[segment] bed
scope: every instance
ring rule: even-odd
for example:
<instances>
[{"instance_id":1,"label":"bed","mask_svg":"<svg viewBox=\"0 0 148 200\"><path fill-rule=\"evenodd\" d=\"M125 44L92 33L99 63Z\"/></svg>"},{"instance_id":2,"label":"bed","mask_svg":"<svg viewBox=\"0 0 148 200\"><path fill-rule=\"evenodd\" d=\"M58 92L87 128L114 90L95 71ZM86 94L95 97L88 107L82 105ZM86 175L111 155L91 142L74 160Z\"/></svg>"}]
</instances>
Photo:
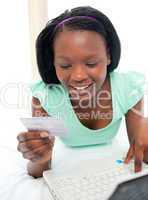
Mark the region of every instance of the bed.
<instances>
[{"instance_id":1,"label":"bed","mask_svg":"<svg viewBox=\"0 0 148 200\"><path fill-rule=\"evenodd\" d=\"M47 186L43 178L39 178L35 179L27 174L26 166L28 161L22 157L21 153L18 152L15 147L8 146L1 142L0 149L0 156L1 160L0 169L0 199L3 200L31 200L35 199L36 200L43 200L52 199ZM63 170L67 170L71 168L76 162L80 162L84 159L93 158L100 156L105 156L111 154L117 153L117 149L121 148L120 149L120 153L122 151L126 153L128 144L126 137L126 133L125 132L123 124L120 129L120 133L118 135L115 139L113 143L105 145L88 147L82 148L67 148L57 137L55 144L53 153L53 157L52 168L56 171ZM124 138L123 142L121 145L121 137ZM18 129L15 131L18 132Z\"/></svg>"}]
</instances>

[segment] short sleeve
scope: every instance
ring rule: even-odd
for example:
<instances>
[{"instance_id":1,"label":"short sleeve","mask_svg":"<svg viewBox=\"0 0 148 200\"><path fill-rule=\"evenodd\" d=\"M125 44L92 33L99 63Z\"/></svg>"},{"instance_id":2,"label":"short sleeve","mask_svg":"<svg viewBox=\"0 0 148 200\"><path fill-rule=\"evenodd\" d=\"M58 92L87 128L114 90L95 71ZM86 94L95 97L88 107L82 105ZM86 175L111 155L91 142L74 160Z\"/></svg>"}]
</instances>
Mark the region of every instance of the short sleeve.
<instances>
[{"instance_id":1,"label":"short sleeve","mask_svg":"<svg viewBox=\"0 0 148 200\"><path fill-rule=\"evenodd\" d=\"M35 82L30 84L30 88L32 95L33 96L40 100L41 105L48 114L54 116L55 114L56 116L58 112L59 114L61 110L64 109L67 96L66 90L64 88L61 84L46 84L41 80L39 80Z\"/></svg>"},{"instance_id":2,"label":"short sleeve","mask_svg":"<svg viewBox=\"0 0 148 200\"><path fill-rule=\"evenodd\" d=\"M33 97L35 97L40 101L41 105L45 110L47 113L48 111L48 106L49 108L48 103L49 101L48 100L49 96L48 98L48 85L47 85L41 80L37 80L39 81L36 81L30 84L29 87L31 91Z\"/></svg>"},{"instance_id":3,"label":"short sleeve","mask_svg":"<svg viewBox=\"0 0 148 200\"><path fill-rule=\"evenodd\" d=\"M125 102L125 112L126 112L132 108L134 106L141 100L139 99L142 99L144 95L144 91L146 82L145 76L141 73L133 71L131 71L125 74L124 75L123 83L124 85Z\"/></svg>"}]
</instances>

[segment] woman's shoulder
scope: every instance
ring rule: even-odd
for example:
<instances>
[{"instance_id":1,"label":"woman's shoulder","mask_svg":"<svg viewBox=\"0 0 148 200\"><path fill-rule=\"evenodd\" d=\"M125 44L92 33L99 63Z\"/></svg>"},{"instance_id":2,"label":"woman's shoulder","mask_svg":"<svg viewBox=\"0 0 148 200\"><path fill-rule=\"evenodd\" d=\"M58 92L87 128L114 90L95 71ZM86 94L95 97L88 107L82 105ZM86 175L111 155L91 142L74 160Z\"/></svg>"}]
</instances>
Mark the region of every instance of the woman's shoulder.
<instances>
[{"instance_id":1,"label":"woman's shoulder","mask_svg":"<svg viewBox=\"0 0 148 200\"><path fill-rule=\"evenodd\" d=\"M122 93L125 89L126 93L128 90L133 90L137 88L137 89L139 88L144 89L146 82L146 78L144 74L140 72L134 71L121 72L113 71L115 72L111 72L110 77L111 75L112 82L114 86L115 87L121 90L122 90Z\"/></svg>"},{"instance_id":2,"label":"woman's shoulder","mask_svg":"<svg viewBox=\"0 0 148 200\"><path fill-rule=\"evenodd\" d=\"M52 84L47 84L45 83L41 80L37 80L32 82L31 82L29 86L31 90L31 91L33 94L38 93L43 93L41 94L45 93L47 95L49 92L52 96L52 94L60 94L58 95L66 93L65 92L65 88L60 84L54 84L50 83Z\"/></svg>"},{"instance_id":3,"label":"woman's shoulder","mask_svg":"<svg viewBox=\"0 0 148 200\"><path fill-rule=\"evenodd\" d=\"M39 101L43 109L49 114L50 114L54 111L52 110L57 110L61 107L60 106L64 105L66 97L66 91L62 85L60 84L46 84L41 80L37 80L30 83L30 87L31 95L36 98L33 100L38 101Z\"/></svg>"},{"instance_id":4,"label":"woman's shoulder","mask_svg":"<svg viewBox=\"0 0 148 200\"><path fill-rule=\"evenodd\" d=\"M121 81L119 82L123 81L134 82L139 83L141 80L142 82L145 81L145 75L143 73L135 71L130 71L122 72L114 71L110 73L110 75L112 78L113 79L116 81Z\"/></svg>"},{"instance_id":5,"label":"woman's shoulder","mask_svg":"<svg viewBox=\"0 0 148 200\"><path fill-rule=\"evenodd\" d=\"M118 72L116 71L111 73L112 87L116 96L116 97L120 103L120 107L121 105L125 113L137 103L144 95L145 88L146 84L146 79L144 74L136 71Z\"/></svg>"},{"instance_id":6,"label":"woman's shoulder","mask_svg":"<svg viewBox=\"0 0 148 200\"><path fill-rule=\"evenodd\" d=\"M30 84L30 89L32 96L36 97L37 98L41 101L49 101L49 102L54 104L55 103L61 101L61 99L65 99L67 96L67 91L64 87L63 85L59 84L47 84L45 83L41 80L37 80L31 83Z\"/></svg>"}]
</instances>

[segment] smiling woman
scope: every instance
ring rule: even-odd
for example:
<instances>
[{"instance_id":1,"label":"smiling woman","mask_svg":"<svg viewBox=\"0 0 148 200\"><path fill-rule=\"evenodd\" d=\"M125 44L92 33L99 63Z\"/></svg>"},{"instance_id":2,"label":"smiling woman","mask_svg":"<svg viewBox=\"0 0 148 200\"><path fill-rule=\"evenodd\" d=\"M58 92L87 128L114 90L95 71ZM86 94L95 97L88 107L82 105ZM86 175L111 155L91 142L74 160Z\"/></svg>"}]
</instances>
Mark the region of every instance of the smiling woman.
<instances>
[{"instance_id":1,"label":"smiling woman","mask_svg":"<svg viewBox=\"0 0 148 200\"><path fill-rule=\"evenodd\" d=\"M11 138L17 138L17 144L15 139L15 165L11 164L12 152L4 155L5 159L0 166L0 199L6 200L31 199L45 200L49 198L50 194L46 184L42 178L37 180L32 179L42 177L45 170L53 169L66 172L68 168L70 159L73 161L72 166L74 170L74 162L79 162L84 159L91 159L93 154L101 156L112 154L118 151L125 142L122 137L126 135L126 130L123 131L119 146L115 144L115 151L112 151L112 147L119 129L122 119L126 119L127 132L129 137L130 147L126 159L127 164L133 156L135 160L135 171L141 171L142 161L147 161L148 157L148 151L147 120L142 120L144 119L142 114L144 89L145 80L143 74L133 71L122 73L116 70L118 66L120 58L120 41L114 26L108 17L96 8L89 6L83 6L69 9L47 22L39 34L36 41L36 52L37 66L40 76L40 80L35 81L30 87L32 101L30 101L30 108L32 105L32 117L47 116L53 116L63 120L68 130L66 137L50 138L47 132L24 130L24 127L20 126L18 120L14 122L17 112L9 115L10 119L6 118L6 122L1 132L5 136L0 142L8 144L8 139L13 144ZM25 37L18 39L23 31L23 23L19 26L15 25L17 32L10 37L10 25L8 31L8 35L9 47L12 57L5 57L5 65L9 62L5 79L30 82L31 73L28 73L28 65L22 59L25 54L17 44L21 45L26 42ZM12 6L19 5L16 10L21 13L17 16L22 16L22 6L24 10L22 2L14 4L14 1ZM20 61L14 74L15 63L11 62L15 59ZM17 20L11 20L16 23L22 17L17 17ZM11 170L11 175L8 176L7 169ZM8 54L8 46L4 45ZM2 121L6 114L2 115ZM81 151L83 156L79 156ZM10 100L12 101L13 92ZM120 18L114 17L120 21ZM86 148L89 152L87 155ZM114 16L116 12L112 12ZM16 152L16 148L20 151ZM126 13L123 13L124 18ZM124 152L128 150L127 147Z\"/></svg>"},{"instance_id":2,"label":"smiling woman","mask_svg":"<svg viewBox=\"0 0 148 200\"><path fill-rule=\"evenodd\" d=\"M95 32L91 31L69 31L67 27L63 32L60 33L59 32L54 41L54 63L56 71L57 76L60 81L70 92L73 104L77 103L75 102L75 96L79 95L79 100L90 98L95 98L92 96L96 96L98 92L103 85L104 81L106 78L107 71L107 67L110 63L110 56L107 47L107 45L103 37ZM67 55L66 59L64 55ZM66 46L64 45L66 41Z\"/></svg>"},{"instance_id":3,"label":"smiling woman","mask_svg":"<svg viewBox=\"0 0 148 200\"><path fill-rule=\"evenodd\" d=\"M63 142L68 146L81 146L102 144L111 142L117 133L120 125L121 119L126 116L128 125L132 114L126 114L135 109L136 104L141 105L144 94L144 88L145 80L143 75L137 72L118 73L115 69L117 68L119 63L121 50L119 37L110 19L104 14L95 8L88 6L83 6L68 10L48 22L37 38L36 45L36 53L39 72L42 80L40 80L33 85L31 87L33 98L37 99L40 102L41 108L44 108L47 114L56 117L59 113L69 129L69 134L65 138L60 137ZM87 115L94 112L94 115L89 115L88 119L79 118L80 114ZM95 107L90 106L90 100L96 102ZM96 112L99 114L98 118L90 118L90 116L96 116ZM137 171L142 170L135 164L135 170ZM110 116L110 118L102 118L99 116ZM137 118L137 124L142 122ZM103 98L99 96L103 93ZM132 129L132 133L136 131ZM62 100L59 105L59 100ZM46 99L42 97L44 97L49 97ZM127 133L131 134L131 131ZM142 114L140 117L143 118Z\"/></svg>"}]
</instances>

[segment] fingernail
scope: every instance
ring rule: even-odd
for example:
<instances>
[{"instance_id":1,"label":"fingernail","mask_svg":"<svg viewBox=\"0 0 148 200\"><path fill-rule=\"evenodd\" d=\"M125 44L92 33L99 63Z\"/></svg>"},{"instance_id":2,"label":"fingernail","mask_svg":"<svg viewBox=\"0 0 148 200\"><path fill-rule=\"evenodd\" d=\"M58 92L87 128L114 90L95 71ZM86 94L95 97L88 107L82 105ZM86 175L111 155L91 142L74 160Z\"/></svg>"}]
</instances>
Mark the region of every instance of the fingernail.
<instances>
[{"instance_id":1,"label":"fingernail","mask_svg":"<svg viewBox=\"0 0 148 200\"><path fill-rule=\"evenodd\" d=\"M42 138L45 138L49 136L48 132L41 132L40 135Z\"/></svg>"},{"instance_id":2,"label":"fingernail","mask_svg":"<svg viewBox=\"0 0 148 200\"><path fill-rule=\"evenodd\" d=\"M128 160L127 157L124 161L125 164L128 164Z\"/></svg>"},{"instance_id":3,"label":"fingernail","mask_svg":"<svg viewBox=\"0 0 148 200\"><path fill-rule=\"evenodd\" d=\"M136 166L135 171L137 173L141 171L141 168L137 167Z\"/></svg>"}]
</instances>

